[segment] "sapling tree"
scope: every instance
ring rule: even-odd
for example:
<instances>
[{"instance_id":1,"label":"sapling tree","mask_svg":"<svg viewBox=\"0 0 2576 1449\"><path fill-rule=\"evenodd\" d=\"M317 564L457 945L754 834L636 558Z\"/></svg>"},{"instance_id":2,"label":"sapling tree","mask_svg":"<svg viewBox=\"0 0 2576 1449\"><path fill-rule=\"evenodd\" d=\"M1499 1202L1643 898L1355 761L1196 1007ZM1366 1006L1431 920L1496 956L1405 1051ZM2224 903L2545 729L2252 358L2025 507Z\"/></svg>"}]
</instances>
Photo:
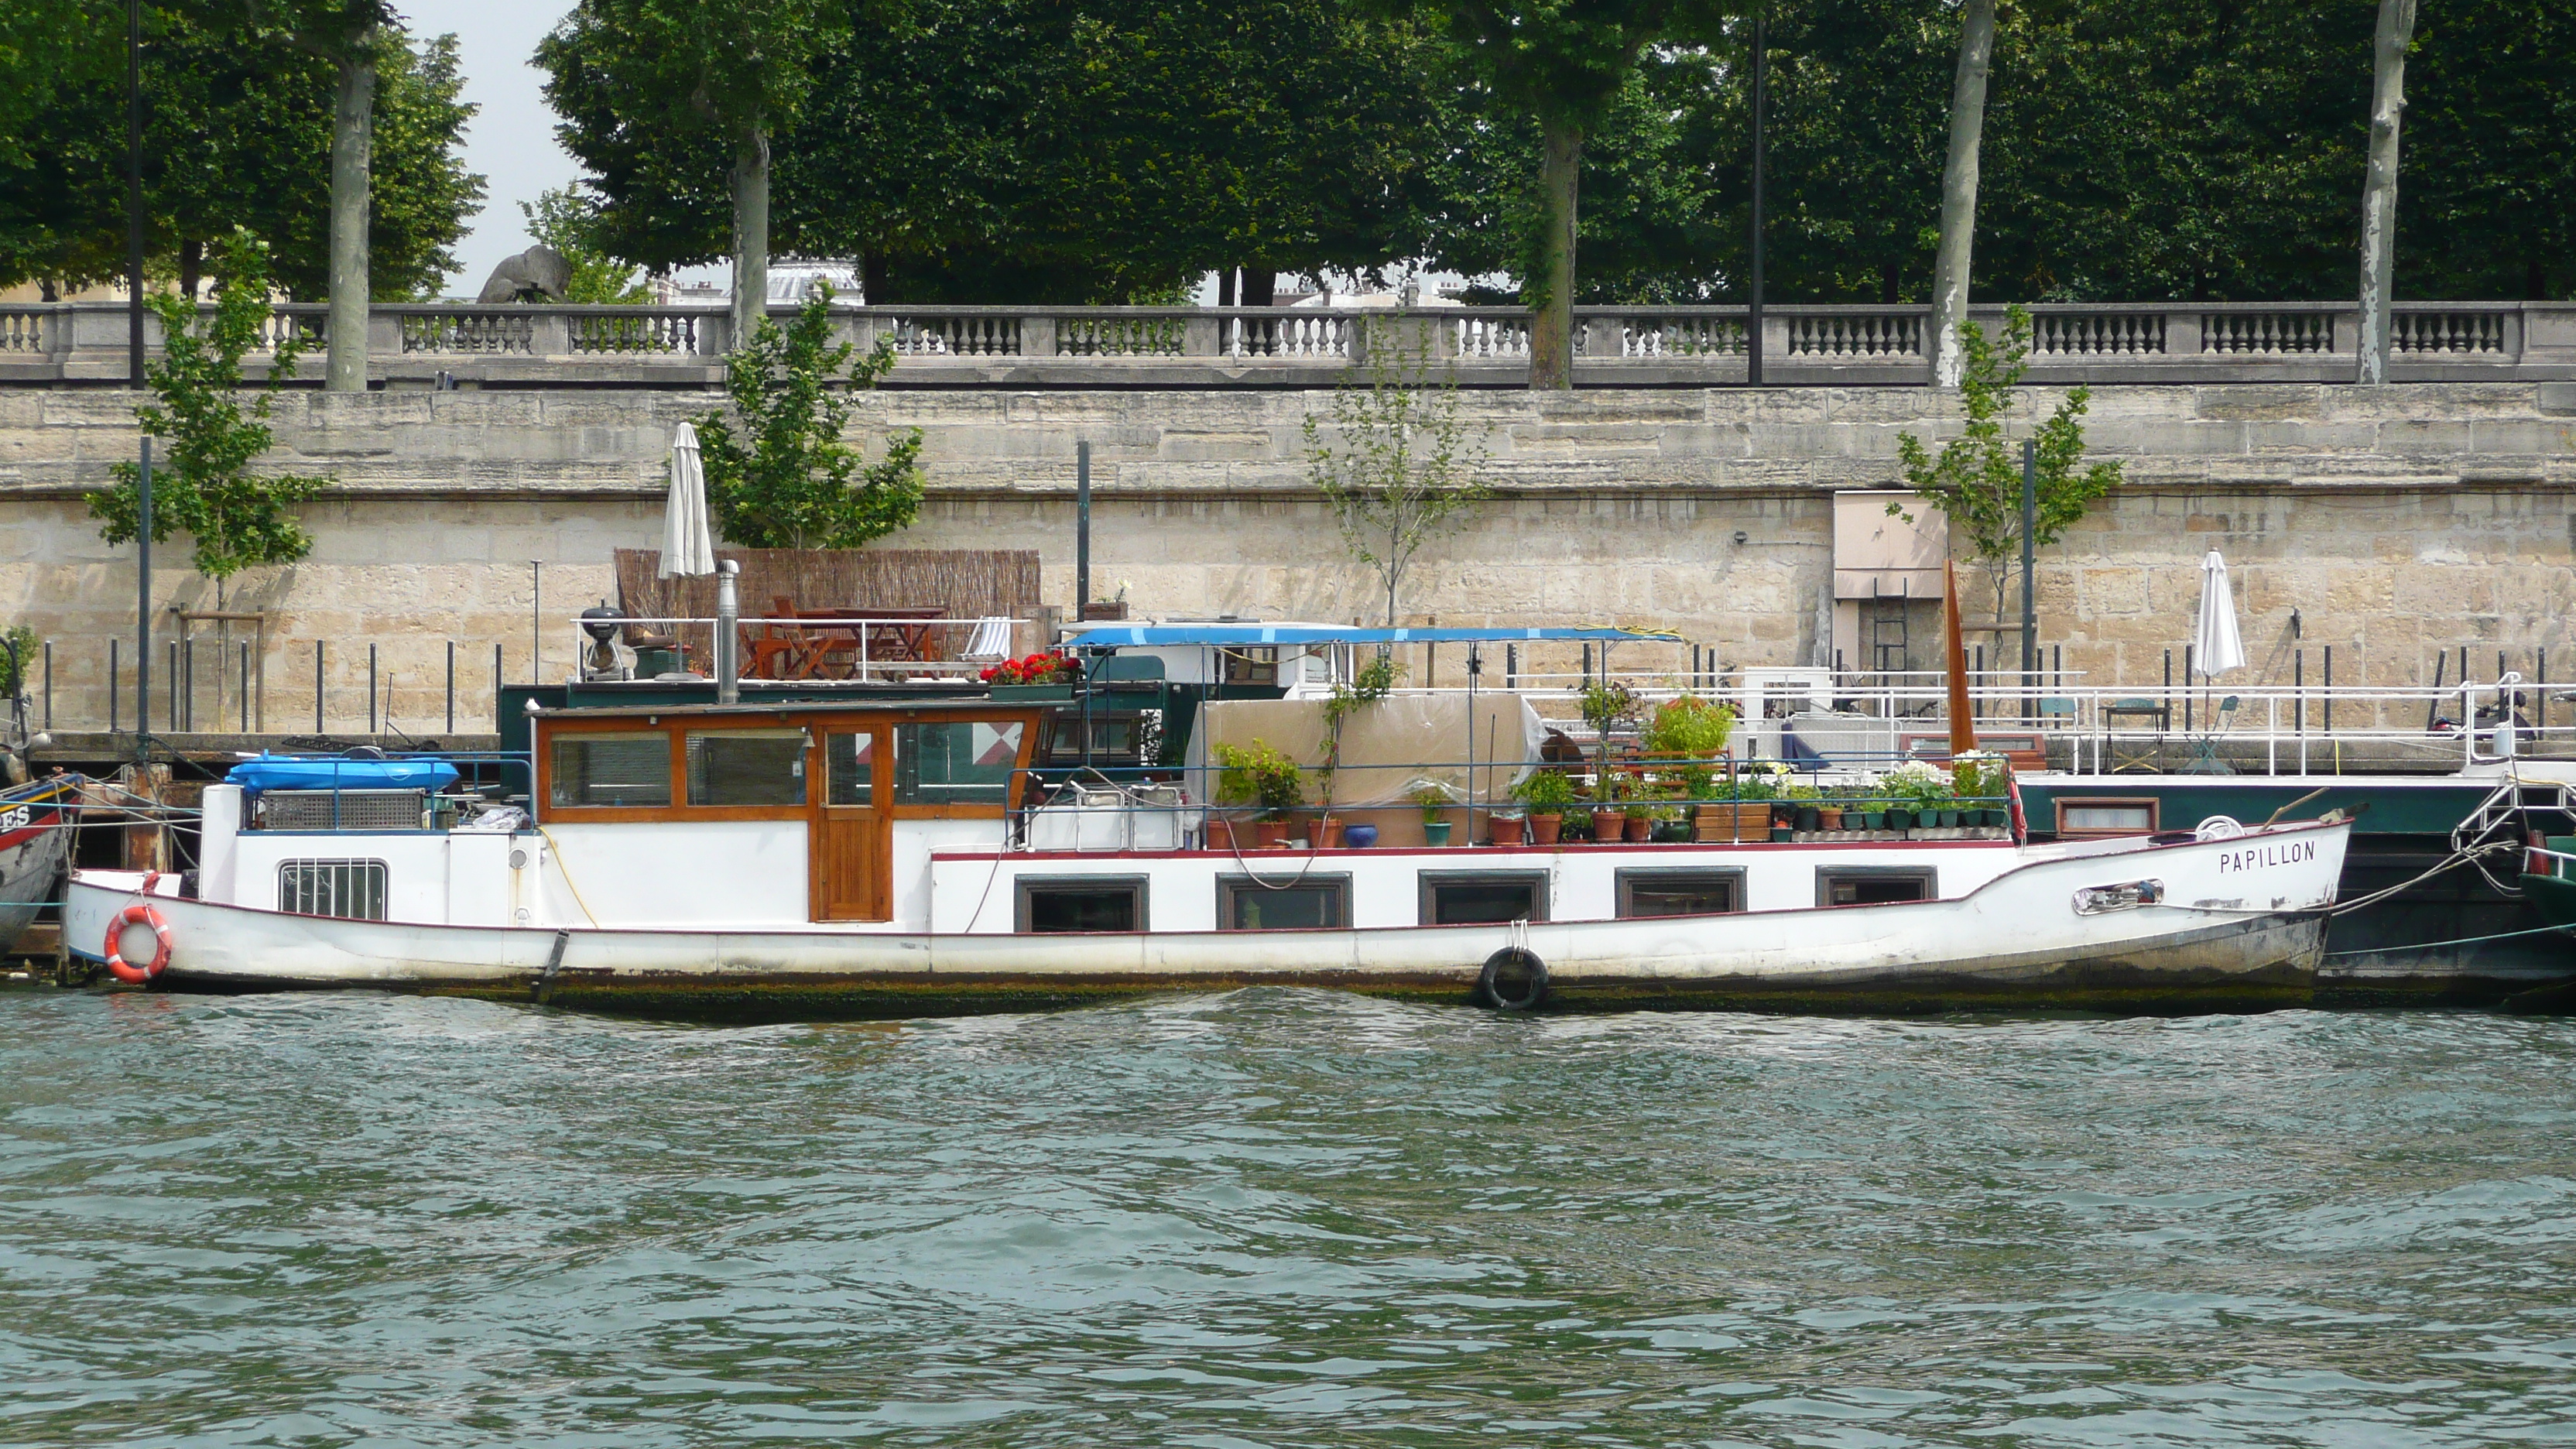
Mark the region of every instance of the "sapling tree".
<instances>
[{"instance_id":1,"label":"sapling tree","mask_svg":"<svg viewBox=\"0 0 2576 1449\"><path fill-rule=\"evenodd\" d=\"M1463 511L1491 494L1475 475L1486 457L1461 417L1454 372L1432 381L1427 327L1402 320L1381 328L1366 352L1366 382L1337 388L1330 408L1330 433L1311 411L1303 423L1310 477L1324 497L1351 555L1377 575L1386 599L1386 626L1396 626L1401 582L1420 549L1464 524Z\"/></svg>"},{"instance_id":2,"label":"sapling tree","mask_svg":"<svg viewBox=\"0 0 2576 1449\"><path fill-rule=\"evenodd\" d=\"M249 465L274 444L269 419L276 389L304 351L304 337L292 327L271 328L270 274L266 244L237 229L215 243L213 257L218 274L212 315L201 320L197 306L181 294L163 292L148 299L164 331L164 355L147 369L147 385L156 401L135 408L143 432L168 443L154 470L152 537L158 543L181 531L193 536L193 567L219 584L245 568L294 562L310 552L313 540L295 518L294 507L331 484L333 478L253 473ZM131 542L137 537L139 469L131 461L114 467L114 486L86 495L91 513L103 521L102 536L110 545ZM246 410L242 400L242 359L269 342L275 332L269 376Z\"/></svg>"},{"instance_id":3,"label":"sapling tree","mask_svg":"<svg viewBox=\"0 0 2576 1449\"><path fill-rule=\"evenodd\" d=\"M844 367L850 387L870 387L895 365L890 338L853 365L854 344L833 341L827 286L784 329L763 317L748 344L727 356L727 406L695 419L711 514L727 540L756 548L854 548L910 525L919 512L923 485L917 462L923 439L918 429L889 434L884 458L872 464L841 436L851 407L850 388L841 386Z\"/></svg>"},{"instance_id":4,"label":"sapling tree","mask_svg":"<svg viewBox=\"0 0 2576 1449\"><path fill-rule=\"evenodd\" d=\"M2000 346L1972 320L1957 325L1962 361L1959 395L1967 421L1961 435L1943 445L1937 455L1912 433L1899 434L1898 446L1905 483L1923 502L1942 511L1986 573L1994 592L1996 617L2003 617L2009 584L2017 578L2022 534L2022 467L2018 442L2007 437L2006 420L2017 404L2016 388L2026 369L2032 327L2026 310L2010 307ZM2124 481L2122 465L2114 460L2085 465L2082 418L2089 408L2090 389L2078 386L2037 427L2033 547L2050 546L2098 500ZM1901 503L1890 503L1887 512L1913 519Z\"/></svg>"}]
</instances>

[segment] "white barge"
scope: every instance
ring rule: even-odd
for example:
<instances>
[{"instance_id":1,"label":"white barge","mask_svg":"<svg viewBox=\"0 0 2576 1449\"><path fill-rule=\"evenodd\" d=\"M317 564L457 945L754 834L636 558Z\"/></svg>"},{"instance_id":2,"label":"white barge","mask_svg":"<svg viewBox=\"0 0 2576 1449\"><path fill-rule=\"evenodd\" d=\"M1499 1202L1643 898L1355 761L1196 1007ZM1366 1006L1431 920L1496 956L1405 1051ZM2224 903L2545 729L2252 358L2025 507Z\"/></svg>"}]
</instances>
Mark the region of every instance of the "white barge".
<instances>
[{"instance_id":1,"label":"white barge","mask_svg":"<svg viewBox=\"0 0 2576 1449\"><path fill-rule=\"evenodd\" d=\"M593 708L548 712L534 719L529 815L504 809L468 816L414 795L385 820L363 818L383 802L339 790L323 817L227 783L207 788L198 869L188 877L76 871L64 919L71 950L169 988L225 991L365 987L658 1013L752 1017L925 1014L1061 1006L1152 993L1292 984L1512 1008L1656 1007L1932 1010L1985 1005L2175 1010L2298 1003L2311 993L2350 828L2341 818L2035 846L2008 832L1918 831L1915 837L1434 848L1394 839L1370 849L1206 849L1206 803L1186 782L1039 800L1029 775L1044 705L966 699ZM1515 751L1470 771L1538 767Z\"/></svg>"}]
</instances>

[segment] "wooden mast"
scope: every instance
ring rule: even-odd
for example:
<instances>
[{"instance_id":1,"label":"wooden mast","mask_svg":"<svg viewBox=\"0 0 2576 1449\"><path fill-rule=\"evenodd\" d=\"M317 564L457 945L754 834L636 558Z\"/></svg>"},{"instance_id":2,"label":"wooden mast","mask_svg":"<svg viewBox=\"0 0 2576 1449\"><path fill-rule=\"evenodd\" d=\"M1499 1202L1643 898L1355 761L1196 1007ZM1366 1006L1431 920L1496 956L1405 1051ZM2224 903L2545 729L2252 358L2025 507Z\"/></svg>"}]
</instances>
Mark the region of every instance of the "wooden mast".
<instances>
[{"instance_id":1,"label":"wooden mast","mask_svg":"<svg viewBox=\"0 0 2576 1449\"><path fill-rule=\"evenodd\" d=\"M1950 752L1954 759L1975 750L1977 743L1971 704L1954 563L1945 562L1944 597Z\"/></svg>"}]
</instances>

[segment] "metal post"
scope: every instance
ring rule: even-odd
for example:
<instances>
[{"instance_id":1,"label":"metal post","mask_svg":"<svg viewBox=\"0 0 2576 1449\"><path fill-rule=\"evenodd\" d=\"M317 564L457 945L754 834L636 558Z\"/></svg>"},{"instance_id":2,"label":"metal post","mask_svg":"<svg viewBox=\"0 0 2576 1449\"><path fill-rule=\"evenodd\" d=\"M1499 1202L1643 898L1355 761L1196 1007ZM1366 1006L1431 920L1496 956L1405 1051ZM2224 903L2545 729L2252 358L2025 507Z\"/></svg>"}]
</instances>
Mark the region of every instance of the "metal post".
<instances>
[{"instance_id":1,"label":"metal post","mask_svg":"<svg viewBox=\"0 0 2576 1449\"><path fill-rule=\"evenodd\" d=\"M542 561L531 559L532 577L532 649L530 681L532 685L542 684Z\"/></svg>"},{"instance_id":2,"label":"metal post","mask_svg":"<svg viewBox=\"0 0 2576 1449\"><path fill-rule=\"evenodd\" d=\"M45 678L43 714L43 728L50 733L53 723L53 710L54 686L52 666L52 644L49 639L43 646L43 665ZM2545 662L2542 681L2545 686Z\"/></svg>"},{"instance_id":3,"label":"metal post","mask_svg":"<svg viewBox=\"0 0 2576 1449\"><path fill-rule=\"evenodd\" d=\"M193 635L189 635L179 642L183 663L180 678L182 686L178 694L178 699L184 701L184 727L192 733L194 729Z\"/></svg>"},{"instance_id":4,"label":"metal post","mask_svg":"<svg viewBox=\"0 0 2576 1449\"><path fill-rule=\"evenodd\" d=\"M121 686L118 677L120 670L118 655L120 641L112 635L109 640L109 666L107 680L110 705L110 735L118 732L120 723L119 708L121 697Z\"/></svg>"},{"instance_id":5,"label":"metal post","mask_svg":"<svg viewBox=\"0 0 2576 1449\"><path fill-rule=\"evenodd\" d=\"M1746 339L1747 384L1758 387L1764 384L1762 340L1765 296L1765 219L1767 63L1764 6L1757 4L1753 19L1752 41L1750 258Z\"/></svg>"},{"instance_id":6,"label":"metal post","mask_svg":"<svg viewBox=\"0 0 2576 1449\"><path fill-rule=\"evenodd\" d=\"M2303 735L2305 722L2304 681L2304 649L2294 650L2294 681L2295 701L2294 732Z\"/></svg>"},{"instance_id":7,"label":"metal post","mask_svg":"<svg viewBox=\"0 0 2576 1449\"><path fill-rule=\"evenodd\" d=\"M456 650L455 641L451 639L446 642L446 678L445 682L446 704L446 732L452 735L455 730L455 680Z\"/></svg>"},{"instance_id":8,"label":"metal post","mask_svg":"<svg viewBox=\"0 0 2576 1449\"><path fill-rule=\"evenodd\" d=\"M2186 645L2184 653L2184 698L2186 714L2185 730L2186 736L2190 733L2194 724L2190 677L2193 671L2196 645Z\"/></svg>"},{"instance_id":9,"label":"metal post","mask_svg":"<svg viewBox=\"0 0 2576 1449\"><path fill-rule=\"evenodd\" d=\"M2547 724L2548 683L2546 661L2546 647L2536 648L2535 659L2537 682L2534 725L2537 731L2545 735ZM50 653L48 659L48 692L47 721L50 728Z\"/></svg>"},{"instance_id":10,"label":"metal post","mask_svg":"<svg viewBox=\"0 0 2576 1449\"><path fill-rule=\"evenodd\" d=\"M179 687L181 679L180 666L180 642L175 638L169 642L170 654L170 677L172 687L167 691L168 701L169 729L175 733L181 729L180 707L182 691Z\"/></svg>"},{"instance_id":11,"label":"metal post","mask_svg":"<svg viewBox=\"0 0 2576 1449\"><path fill-rule=\"evenodd\" d=\"M504 679L503 645L496 641L493 647L492 685L495 731L499 732L502 694Z\"/></svg>"},{"instance_id":12,"label":"metal post","mask_svg":"<svg viewBox=\"0 0 2576 1449\"><path fill-rule=\"evenodd\" d=\"M251 682L251 645L247 640L239 645L240 667L240 687L238 706L242 733L252 733Z\"/></svg>"},{"instance_id":13,"label":"metal post","mask_svg":"<svg viewBox=\"0 0 2576 1449\"><path fill-rule=\"evenodd\" d=\"M739 603L735 579L739 566L737 561L728 559L718 562L718 593L715 650L718 664L718 704L737 704L740 698L737 650Z\"/></svg>"},{"instance_id":14,"label":"metal post","mask_svg":"<svg viewBox=\"0 0 2576 1449\"><path fill-rule=\"evenodd\" d=\"M1517 688L1518 657L1516 644L1506 643L1506 689L1513 689Z\"/></svg>"},{"instance_id":15,"label":"metal post","mask_svg":"<svg viewBox=\"0 0 2576 1449\"><path fill-rule=\"evenodd\" d=\"M151 439L148 435L140 440L140 460L138 476L138 642L137 665L137 759L142 761L149 729L149 670L151 634L151 548L153 527L152 495Z\"/></svg>"},{"instance_id":16,"label":"metal post","mask_svg":"<svg viewBox=\"0 0 2576 1449\"><path fill-rule=\"evenodd\" d=\"M315 643L314 662L314 731L317 736L324 733L324 641L317 639Z\"/></svg>"},{"instance_id":17,"label":"metal post","mask_svg":"<svg viewBox=\"0 0 2576 1449\"><path fill-rule=\"evenodd\" d=\"M1077 623L1083 620L1092 597L1090 579L1091 473L1091 444L1086 440L1077 442L1077 534L1075 619Z\"/></svg>"},{"instance_id":18,"label":"metal post","mask_svg":"<svg viewBox=\"0 0 2576 1449\"><path fill-rule=\"evenodd\" d=\"M2036 654L2035 557L2036 483L2036 439L2025 438L2023 452L2021 539L2022 601L2020 664L2022 675L2024 720L2029 720L2032 710L2030 696L2033 685L2033 668Z\"/></svg>"},{"instance_id":19,"label":"metal post","mask_svg":"<svg viewBox=\"0 0 2576 1449\"><path fill-rule=\"evenodd\" d=\"M2322 682L2325 693L2322 725L2325 732L2330 735L2333 731L2334 709L2335 701L2333 691L2334 680L2333 661L2333 645L2325 645L2323 653L2323 677Z\"/></svg>"},{"instance_id":20,"label":"metal post","mask_svg":"<svg viewBox=\"0 0 2576 1449\"><path fill-rule=\"evenodd\" d=\"M372 642L368 646L368 732L371 737L379 732L377 708L378 664L378 645Z\"/></svg>"}]
</instances>

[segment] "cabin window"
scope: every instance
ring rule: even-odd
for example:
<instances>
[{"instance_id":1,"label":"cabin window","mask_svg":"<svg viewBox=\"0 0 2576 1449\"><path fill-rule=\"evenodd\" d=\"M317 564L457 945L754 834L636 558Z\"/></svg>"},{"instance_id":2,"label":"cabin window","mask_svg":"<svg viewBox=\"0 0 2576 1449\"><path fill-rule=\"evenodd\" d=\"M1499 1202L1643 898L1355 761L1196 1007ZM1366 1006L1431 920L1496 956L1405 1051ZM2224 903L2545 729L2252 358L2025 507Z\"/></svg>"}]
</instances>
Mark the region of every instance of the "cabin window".
<instances>
[{"instance_id":1,"label":"cabin window","mask_svg":"<svg viewBox=\"0 0 2576 1449\"><path fill-rule=\"evenodd\" d=\"M895 727L895 803L899 805L1006 804L1022 741L1023 722L1013 721L962 721L904 724Z\"/></svg>"},{"instance_id":2,"label":"cabin window","mask_svg":"<svg viewBox=\"0 0 2576 1449\"><path fill-rule=\"evenodd\" d=\"M1217 879L1219 929L1232 930L1321 929L1344 928L1350 924L1349 901L1350 879L1347 875L1325 876L1309 875L1291 884L1268 886L1250 876L1222 876Z\"/></svg>"},{"instance_id":3,"label":"cabin window","mask_svg":"<svg viewBox=\"0 0 2576 1449\"><path fill-rule=\"evenodd\" d=\"M1067 877L1019 877L1015 929L1023 933L1141 932L1147 929L1148 882L1144 876L1071 876Z\"/></svg>"},{"instance_id":4,"label":"cabin window","mask_svg":"<svg viewBox=\"0 0 2576 1449\"><path fill-rule=\"evenodd\" d=\"M1823 906L1872 905L1937 899L1937 872L1931 867L1821 867L1817 873L1817 904Z\"/></svg>"},{"instance_id":5,"label":"cabin window","mask_svg":"<svg viewBox=\"0 0 2576 1449\"><path fill-rule=\"evenodd\" d=\"M1745 909L1742 870L1695 870L1625 869L1617 872L1617 915L1622 918L1734 913Z\"/></svg>"},{"instance_id":6,"label":"cabin window","mask_svg":"<svg viewBox=\"0 0 2576 1449\"><path fill-rule=\"evenodd\" d=\"M806 802L806 735L801 728L691 731L686 734L687 803L700 806L803 806Z\"/></svg>"},{"instance_id":7,"label":"cabin window","mask_svg":"<svg viewBox=\"0 0 2576 1449\"><path fill-rule=\"evenodd\" d=\"M298 859L281 862L279 869L279 909L286 913L379 921L387 919L387 863L377 860Z\"/></svg>"},{"instance_id":8,"label":"cabin window","mask_svg":"<svg viewBox=\"0 0 2576 1449\"><path fill-rule=\"evenodd\" d=\"M828 805L865 807L874 805L873 733L832 732L826 734L825 761Z\"/></svg>"},{"instance_id":9,"label":"cabin window","mask_svg":"<svg viewBox=\"0 0 2576 1449\"><path fill-rule=\"evenodd\" d=\"M1420 922L1425 925L1508 923L1517 920L1542 921L1548 919L1548 875L1544 872L1455 872L1427 871L1420 874Z\"/></svg>"},{"instance_id":10,"label":"cabin window","mask_svg":"<svg viewBox=\"0 0 2576 1449\"><path fill-rule=\"evenodd\" d=\"M2067 838L2076 838L2152 834L2159 828L2159 801L2153 797L2136 798L2066 798L2056 801L2057 835Z\"/></svg>"},{"instance_id":11,"label":"cabin window","mask_svg":"<svg viewBox=\"0 0 2576 1449\"><path fill-rule=\"evenodd\" d=\"M660 730L606 734L559 734L552 738L550 802L555 807L668 807L671 803L670 738Z\"/></svg>"},{"instance_id":12,"label":"cabin window","mask_svg":"<svg viewBox=\"0 0 2576 1449\"><path fill-rule=\"evenodd\" d=\"M1222 683L1230 686L1269 687L1276 686L1280 678L1279 651L1276 646L1222 647Z\"/></svg>"}]
</instances>

